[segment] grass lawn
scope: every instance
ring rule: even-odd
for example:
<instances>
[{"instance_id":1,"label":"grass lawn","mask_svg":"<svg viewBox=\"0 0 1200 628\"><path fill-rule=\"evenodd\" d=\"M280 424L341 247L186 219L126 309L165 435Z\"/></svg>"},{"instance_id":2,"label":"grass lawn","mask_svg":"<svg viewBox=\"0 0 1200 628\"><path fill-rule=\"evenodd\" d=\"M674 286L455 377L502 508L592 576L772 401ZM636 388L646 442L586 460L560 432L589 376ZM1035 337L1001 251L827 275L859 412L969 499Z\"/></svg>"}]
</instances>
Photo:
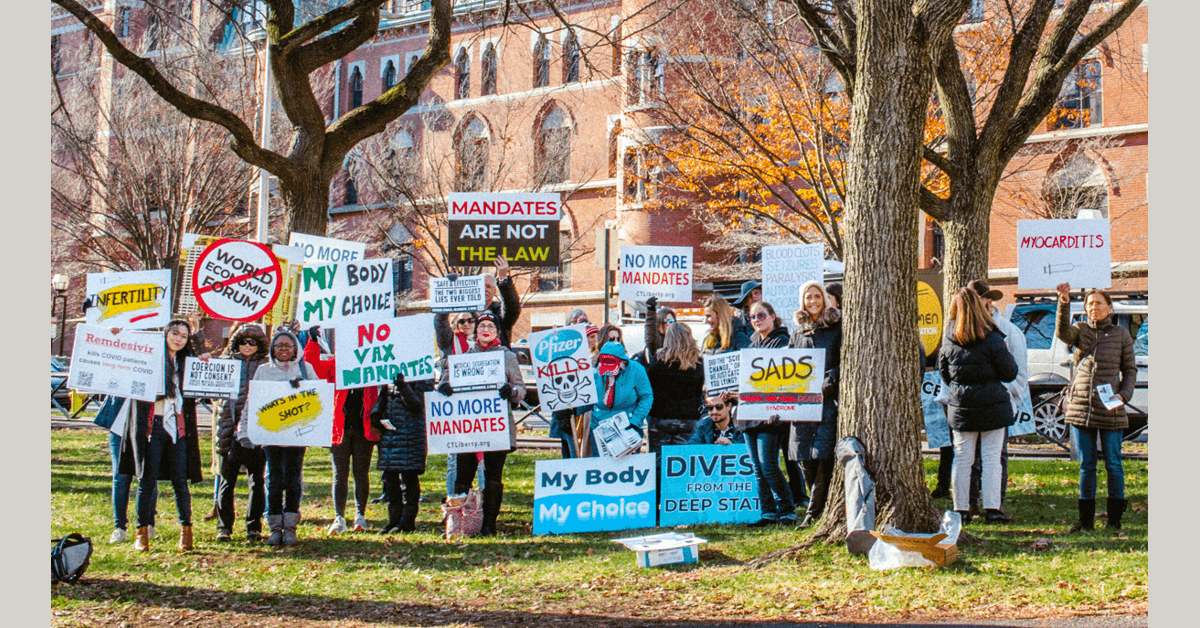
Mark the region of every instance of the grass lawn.
<instances>
[{"instance_id":1,"label":"grass lawn","mask_svg":"<svg viewBox=\"0 0 1200 628\"><path fill-rule=\"evenodd\" d=\"M330 457L324 449L310 449L306 455L305 494L297 547L280 550L245 544L243 529L235 529L233 543L215 542L215 523L200 520L211 509L212 475L192 490L197 548L184 556L174 550L179 533L170 483L161 483L157 535L148 554L136 553L131 541L111 546L110 471L106 434L99 430L52 430L52 536L79 531L93 539L96 551L81 585L58 585L50 599L54 625L205 626L470 625L503 626L526 623L558 626L656 624L666 621L938 619L1045 617L1077 614L1146 613L1148 595L1147 462L1125 461L1129 509L1121 532L1106 530L1098 516L1096 532L1066 535L1076 516L1077 465L1064 460L1012 460L1006 508L1014 522L1001 526L969 525L983 543L960 547L959 561L945 569L870 570L866 556L851 556L842 545L815 545L798 560L785 560L753 571L741 564L764 553L803 542L809 535L786 528L751 529L740 526L693 526L687 529L707 539L697 564L650 569L637 568L633 553L609 541L631 531L547 537L531 537L534 460L557 457L557 452L521 450L509 456L500 538L449 542L439 537L439 502L444 495L445 456L430 456L417 532L384 537L364 532L330 538L324 534L333 516ZM367 518L376 529L386 521L386 505L372 503ZM927 477L932 485L937 462L926 458ZM245 507L245 480L239 484L237 506ZM378 473L372 472L372 496L378 495ZM132 495L129 516L136 519ZM1102 471L1099 494L1106 490Z\"/></svg>"}]
</instances>

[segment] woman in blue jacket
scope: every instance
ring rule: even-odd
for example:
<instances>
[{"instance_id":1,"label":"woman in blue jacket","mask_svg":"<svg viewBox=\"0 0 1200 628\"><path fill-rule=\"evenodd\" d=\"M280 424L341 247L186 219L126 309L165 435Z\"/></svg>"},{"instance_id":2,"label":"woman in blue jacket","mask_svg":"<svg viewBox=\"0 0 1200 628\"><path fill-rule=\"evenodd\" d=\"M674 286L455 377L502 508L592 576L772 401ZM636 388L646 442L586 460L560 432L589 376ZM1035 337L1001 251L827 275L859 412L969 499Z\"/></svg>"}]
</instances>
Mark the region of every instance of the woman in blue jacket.
<instances>
[{"instance_id":1,"label":"woman in blue jacket","mask_svg":"<svg viewBox=\"0 0 1200 628\"><path fill-rule=\"evenodd\" d=\"M653 403L653 393L647 373L642 365L630 360L622 343L609 341L603 345L597 357L595 376L599 396L593 410L589 428L590 456L599 457L598 447L593 435L595 428L603 421L621 412L626 412L631 425L641 434Z\"/></svg>"}]
</instances>

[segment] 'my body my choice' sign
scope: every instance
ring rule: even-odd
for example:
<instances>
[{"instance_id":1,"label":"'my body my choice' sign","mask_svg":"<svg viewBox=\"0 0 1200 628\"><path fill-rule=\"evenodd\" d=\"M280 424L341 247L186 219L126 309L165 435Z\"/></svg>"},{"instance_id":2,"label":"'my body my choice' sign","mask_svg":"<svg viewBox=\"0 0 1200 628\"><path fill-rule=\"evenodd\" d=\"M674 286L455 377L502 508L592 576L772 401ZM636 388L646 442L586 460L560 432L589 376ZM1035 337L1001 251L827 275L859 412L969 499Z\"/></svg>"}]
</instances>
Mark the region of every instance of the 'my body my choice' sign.
<instances>
[{"instance_id":1,"label":"'my body my choice' sign","mask_svg":"<svg viewBox=\"0 0 1200 628\"><path fill-rule=\"evenodd\" d=\"M655 453L630 455L620 458L584 458L536 461L535 471L533 534L559 534L654 527L656 516Z\"/></svg>"},{"instance_id":2,"label":"'my body my choice' sign","mask_svg":"<svg viewBox=\"0 0 1200 628\"><path fill-rule=\"evenodd\" d=\"M548 193L453 193L448 195L448 244L449 266L480 266L492 263L497 256L502 256L514 267L535 267L556 266L559 262L559 224L562 214L560 194Z\"/></svg>"}]
</instances>

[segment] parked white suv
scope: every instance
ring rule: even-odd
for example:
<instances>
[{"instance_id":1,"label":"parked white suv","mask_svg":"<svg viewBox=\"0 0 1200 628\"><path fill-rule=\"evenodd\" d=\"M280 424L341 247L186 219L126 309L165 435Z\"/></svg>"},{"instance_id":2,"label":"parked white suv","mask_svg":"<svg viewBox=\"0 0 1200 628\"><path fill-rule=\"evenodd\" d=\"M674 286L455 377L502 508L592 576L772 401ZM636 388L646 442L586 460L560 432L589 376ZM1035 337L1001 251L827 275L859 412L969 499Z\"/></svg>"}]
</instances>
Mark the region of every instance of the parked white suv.
<instances>
[{"instance_id":1,"label":"parked white suv","mask_svg":"<svg viewBox=\"0 0 1200 628\"><path fill-rule=\"evenodd\" d=\"M1041 435L1065 448L1070 449L1070 431L1058 409L1059 395L1070 377L1071 354L1067 346L1054 336L1057 301L1052 293L1016 294L1017 302L1007 307L1003 315L1024 332L1028 349L1029 383L1036 429ZM1124 438L1129 441L1148 430L1148 298L1145 292L1134 293L1114 291L1112 295L1114 323L1127 329L1133 338L1138 371L1134 396L1126 406L1130 424ZM1084 319L1083 303L1074 297L1071 304L1072 323Z\"/></svg>"}]
</instances>

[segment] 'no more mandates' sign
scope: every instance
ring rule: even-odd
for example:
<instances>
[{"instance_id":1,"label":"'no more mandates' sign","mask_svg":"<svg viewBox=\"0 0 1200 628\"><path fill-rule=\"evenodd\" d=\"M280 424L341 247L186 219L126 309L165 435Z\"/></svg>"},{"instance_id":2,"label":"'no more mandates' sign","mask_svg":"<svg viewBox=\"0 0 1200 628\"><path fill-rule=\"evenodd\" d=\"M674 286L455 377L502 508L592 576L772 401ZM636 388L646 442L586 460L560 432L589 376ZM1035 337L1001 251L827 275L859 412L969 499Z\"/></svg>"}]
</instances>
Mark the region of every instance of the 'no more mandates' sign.
<instances>
[{"instance_id":1,"label":"'no more mandates' sign","mask_svg":"<svg viewBox=\"0 0 1200 628\"><path fill-rule=\"evenodd\" d=\"M1018 287L1022 289L1053 289L1061 283L1070 283L1073 288L1106 288L1111 286L1110 226L1107 219L1071 219L1067 220L1035 220L1017 221Z\"/></svg>"},{"instance_id":2,"label":"'no more mandates' sign","mask_svg":"<svg viewBox=\"0 0 1200 628\"><path fill-rule=\"evenodd\" d=\"M309 265L315 265L344 262L351 262L365 259L365 243L328 238L293 232L289 238L288 246L301 248L304 253L304 262Z\"/></svg>"},{"instance_id":3,"label":"'no more mandates' sign","mask_svg":"<svg viewBox=\"0 0 1200 628\"><path fill-rule=\"evenodd\" d=\"M221 239L211 244L198 256L191 279L193 294L203 310L215 318L245 322L256 320L271 308L280 296L282 281L280 264L273 252L263 244L241 240Z\"/></svg>"},{"instance_id":4,"label":"'no more mandates' sign","mask_svg":"<svg viewBox=\"0 0 1200 628\"><path fill-rule=\"evenodd\" d=\"M692 299L693 259L693 247L639 246L626 245L620 247L620 296L622 301L644 301L654 296L664 302L690 303Z\"/></svg>"},{"instance_id":5,"label":"'no more mandates' sign","mask_svg":"<svg viewBox=\"0 0 1200 628\"><path fill-rule=\"evenodd\" d=\"M507 401L500 398L497 390L456 393L449 398L436 391L425 392L428 454L455 454L473 452L507 450L513 446L513 436Z\"/></svg>"},{"instance_id":6,"label":"'no more mandates' sign","mask_svg":"<svg viewBox=\"0 0 1200 628\"><path fill-rule=\"evenodd\" d=\"M821 388L824 376L824 348L786 348L782 349L741 349L738 420L766 420L772 415L779 415L783 421L821 421L823 399Z\"/></svg>"},{"instance_id":7,"label":"'no more mandates' sign","mask_svg":"<svg viewBox=\"0 0 1200 628\"><path fill-rule=\"evenodd\" d=\"M87 295L92 305L86 312L87 323L91 325L101 325L131 330L163 327L171 318L171 271L167 269L156 270L106 273L88 273L87 278Z\"/></svg>"},{"instance_id":8,"label":"'no more mandates' sign","mask_svg":"<svg viewBox=\"0 0 1200 628\"><path fill-rule=\"evenodd\" d=\"M559 262L559 222L562 216L561 195L550 193L453 193L448 195L448 242L449 264L453 266L477 266L490 265L497 256L502 256L514 267L536 267L557 266Z\"/></svg>"}]
</instances>

